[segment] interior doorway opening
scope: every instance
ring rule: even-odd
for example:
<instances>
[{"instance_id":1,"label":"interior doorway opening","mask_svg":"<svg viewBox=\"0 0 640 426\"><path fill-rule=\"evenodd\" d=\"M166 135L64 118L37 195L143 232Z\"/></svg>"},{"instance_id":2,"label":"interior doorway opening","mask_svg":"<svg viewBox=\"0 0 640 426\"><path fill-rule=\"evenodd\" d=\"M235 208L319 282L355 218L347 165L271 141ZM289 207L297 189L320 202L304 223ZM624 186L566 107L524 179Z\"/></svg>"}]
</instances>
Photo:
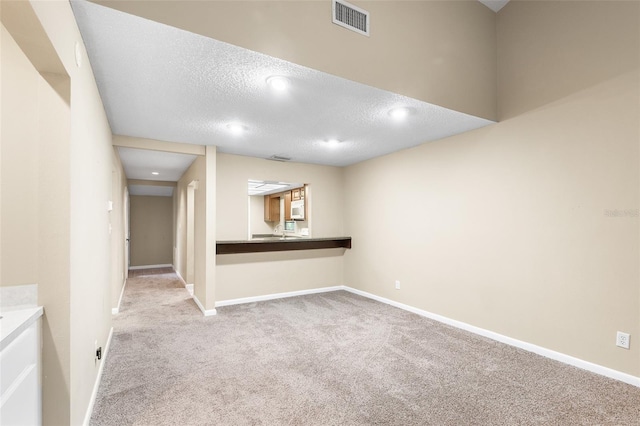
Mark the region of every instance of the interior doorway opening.
<instances>
[{"instance_id":1,"label":"interior doorway opening","mask_svg":"<svg viewBox=\"0 0 640 426\"><path fill-rule=\"evenodd\" d=\"M198 181L193 181L187 186L186 220L187 218L186 241L186 275L187 289L191 292L193 292L193 287L195 280L195 192L197 188Z\"/></svg>"}]
</instances>

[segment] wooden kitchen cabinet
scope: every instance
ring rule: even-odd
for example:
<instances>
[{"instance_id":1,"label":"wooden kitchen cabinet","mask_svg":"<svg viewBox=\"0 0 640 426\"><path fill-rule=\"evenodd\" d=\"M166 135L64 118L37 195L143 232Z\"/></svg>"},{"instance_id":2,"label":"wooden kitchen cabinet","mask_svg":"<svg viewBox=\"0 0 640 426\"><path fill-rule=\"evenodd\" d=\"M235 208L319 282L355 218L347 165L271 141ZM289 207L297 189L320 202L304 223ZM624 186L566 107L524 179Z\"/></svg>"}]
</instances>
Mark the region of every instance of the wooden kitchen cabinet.
<instances>
[{"instance_id":1,"label":"wooden kitchen cabinet","mask_svg":"<svg viewBox=\"0 0 640 426\"><path fill-rule=\"evenodd\" d=\"M279 222L281 213L280 204L280 199L284 197L284 220L288 221L292 220L291 215L291 207L292 201L296 201L305 200L305 192L306 187L298 188L289 191L264 196L264 220L267 222ZM305 201L305 219L307 216L307 204Z\"/></svg>"},{"instance_id":2,"label":"wooden kitchen cabinet","mask_svg":"<svg viewBox=\"0 0 640 426\"><path fill-rule=\"evenodd\" d=\"M296 188L298 189L293 189L291 192L291 197L292 201L296 201L301 200L305 198L304 191L305 193L304 188Z\"/></svg>"},{"instance_id":3,"label":"wooden kitchen cabinet","mask_svg":"<svg viewBox=\"0 0 640 426\"><path fill-rule=\"evenodd\" d=\"M291 207L292 195L292 191L288 191L284 193L285 203L284 201L285 216L285 220L290 222L291 218Z\"/></svg>"},{"instance_id":4,"label":"wooden kitchen cabinet","mask_svg":"<svg viewBox=\"0 0 640 426\"><path fill-rule=\"evenodd\" d=\"M280 222L280 194L273 194L264 196L264 220L268 222Z\"/></svg>"}]
</instances>

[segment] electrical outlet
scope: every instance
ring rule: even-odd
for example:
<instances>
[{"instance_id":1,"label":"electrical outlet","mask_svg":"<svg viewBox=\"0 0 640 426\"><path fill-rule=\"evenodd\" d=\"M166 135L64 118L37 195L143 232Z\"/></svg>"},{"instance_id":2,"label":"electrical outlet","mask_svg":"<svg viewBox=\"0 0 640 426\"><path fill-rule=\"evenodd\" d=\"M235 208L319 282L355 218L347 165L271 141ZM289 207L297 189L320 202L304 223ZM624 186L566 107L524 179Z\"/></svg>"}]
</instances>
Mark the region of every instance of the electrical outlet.
<instances>
[{"instance_id":1,"label":"electrical outlet","mask_svg":"<svg viewBox=\"0 0 640 426\"><path fill-rule=\"evenodd\" d=\"M398 290L400 289L400 282L401 281L397 280L395 282L395 289Z\"/></svg>"},{"instance_id":2,"label":"electrical outlet","mask_svg":"<svg viewBox=\"0 0 640 426\"><path fill-rule=\"evenodd\" d=\"M618 331L617 333L616 340L616 346L621 347L627 349L629 349L630 345L630 335L627 333L622 332Z\"/></svg>"},{"instance_id":3,"label":"electrical outlet","mask_svg":"<svg viewBox=\"0 0 640 426\"><path fill-rule=\"evenodd\" d=\"M102 356L102 347L99 347L96 351L96 356L97 360L101 360Z\"/></svg>"}]
</instances>

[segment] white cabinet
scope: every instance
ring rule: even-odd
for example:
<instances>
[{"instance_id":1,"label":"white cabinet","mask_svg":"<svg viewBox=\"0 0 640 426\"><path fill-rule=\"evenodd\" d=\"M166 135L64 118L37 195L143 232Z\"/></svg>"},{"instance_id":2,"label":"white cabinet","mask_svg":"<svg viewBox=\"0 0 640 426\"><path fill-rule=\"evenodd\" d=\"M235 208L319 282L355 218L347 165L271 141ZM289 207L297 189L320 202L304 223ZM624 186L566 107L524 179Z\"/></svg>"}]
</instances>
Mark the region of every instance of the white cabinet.
<instances>
[{"instance_id":1,"label":"white cabinet","mask_svg":"<svg viewBox=\"0 0 640 426\"><path fill-rule=\"evenodd\" d=\"M42 313L42 308L27 310L30 312L20 311L3 312L0 321L2 340L0 344L0 425L38 425L42 424L41 413L41 340L40 317Z\"/></svg>"}]
</instances>

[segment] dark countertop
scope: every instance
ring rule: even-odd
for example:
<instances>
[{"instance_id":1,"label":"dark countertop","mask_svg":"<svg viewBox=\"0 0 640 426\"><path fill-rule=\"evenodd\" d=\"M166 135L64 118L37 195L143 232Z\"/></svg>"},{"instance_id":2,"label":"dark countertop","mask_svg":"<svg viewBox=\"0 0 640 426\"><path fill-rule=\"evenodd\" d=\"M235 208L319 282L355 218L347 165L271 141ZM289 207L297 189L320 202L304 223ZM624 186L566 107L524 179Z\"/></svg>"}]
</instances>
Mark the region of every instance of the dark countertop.
<instances>
[{"instance_id":1,"label":"dark countertop","mask_svg":"<svg viewBox=\"0 0 640 426\"><path fill-rule=\"evenodd\" d=\"M216 254L229 254L244 253L267 252L280 251L303 250L338 248L351 248L351 237L310 238L306 237L298 238L274 239L233 240L229 241L216 241Z\"/></svg>"}]
</instances>

